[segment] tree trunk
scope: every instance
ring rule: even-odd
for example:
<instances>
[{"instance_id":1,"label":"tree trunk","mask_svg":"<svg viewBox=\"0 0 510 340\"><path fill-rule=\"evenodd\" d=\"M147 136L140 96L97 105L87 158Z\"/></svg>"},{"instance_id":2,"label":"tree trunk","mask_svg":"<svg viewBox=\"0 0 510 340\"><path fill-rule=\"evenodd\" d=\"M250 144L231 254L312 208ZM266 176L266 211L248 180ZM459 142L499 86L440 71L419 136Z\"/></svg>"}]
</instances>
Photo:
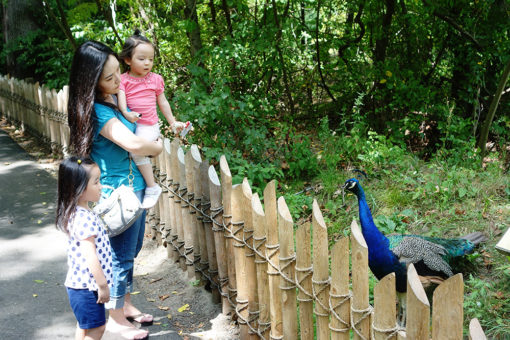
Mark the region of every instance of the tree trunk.
<instances>
[{"instance_id":1,"label":"tree trunk","mask_svg":"<svg viewBox=\"0 0 510 340\"><path fill-rule=\"evenodd\" d=\"M56 0L57 7L60 17L60 18L56 15L50 3L43 0L41 0L42 5L46 8L50 17L56 22L71 44L75 51L77 47L77 44L73 36L71 31L62 5L61 0Z\"/></svg>"},{"instance_id":2,"label":"tree trunk","mask_svg":"<svg viewBox=\"0 0 510 340\"><path fill-rule=\"evenodd\" d=\"M185 0L186 5L184 11L186 19L192 21L195 25L191 31L187 33L190 43L190 49L192 58L195 58L198 52L202 47L202 42L200 34L200 28L198 20L198 17L196 9L196 4L197 4L196 0Z\"/></svg>"},{"instance_id":3,"label":"tree trunk","mask_svg":"<svg viewBox=\"0 0 510 340\"><path fill-rule=\"evenodd\" d=\"M486 118L482 127L480 137L478 141L478 146L481 151L481 157L482 163L486 152L486 144L488 137L489 131L503 91L510 74L510 58L506 65L493 98Z\"/></svg>"},{"instance_id":4,"label":"tree trunk","mask_svg":"<svg viewBox=\"0 0 510 340\"><path fill-rule=\"evenodd\" d=\"M112 14L112 10L110 8L110 4L109 0L106 4L104 8L101 4L101 0L96 0L96 4L100 12L101 11L102 11L106 19L113 31L115 36L119 42L122 47L123 43L123 42L118 33L116 29Z\"/></svg>"},{"instance_id":5,"label":"tree trunk","mask_svg":"<svg viewBox=\"0 0 510 340\"><path fill-rule=\"evenodd\" d=\"M283 75L283 79L285 91L288 101L288 103L292 117L295 117L295 112L294 103L292 95L289 84L289 76L286 68L282 50L280 44L282 34L280 25L278 17L278 13L276 4L276 0L272 0L273 11L275 24L277 28L277 33L275 41L275 47L278 53Z\"/></svg>"},{"instance_id":6,"label":"tree trunk","mask_svg":"<svg viewBox=\"0 0 510 340\"><path fill-rule=\"evenodd\" d=\"M29 33L38 29L38 27L34 18L42 9L38 0L8 0L6 1L2 1L3 9L3 33L5 45L8 46L15 43L17 39L27 35ZM25 69L24 65L16 63L16 55L12 54L8 54L6 57L7 68L12 76L22 79L32 76L31 72Z\"/></svg>"},{"instance_id":7,"label":"tree trunk","mask_svg":"<svg viewBox=\"0 0 510 340\"><path fill-rule=\"evenodd\" d=\"M374 56L375 61L380 62L384 62L386 55L386 50L389 43L389 38L391 35L391 28L392 18L395 11L396 1L394 0L385 0L386 8L386 12L383 17L381 30L381 34L376 41L376 45L375 49Z\"/></svg>"},{"instance_id":8,"label":"tree trunk","mask_svg":"<svg viewBox=\"0 0 510 340\"><path fill-rule=\"evenodd\" d=\"M232 26L230 13L230 9L228 5L226 0L222 0L222 8L225 14L226 24L227 22L227 28L230 36L232 36L233 30Z\"/></svg>"}]
</instances>

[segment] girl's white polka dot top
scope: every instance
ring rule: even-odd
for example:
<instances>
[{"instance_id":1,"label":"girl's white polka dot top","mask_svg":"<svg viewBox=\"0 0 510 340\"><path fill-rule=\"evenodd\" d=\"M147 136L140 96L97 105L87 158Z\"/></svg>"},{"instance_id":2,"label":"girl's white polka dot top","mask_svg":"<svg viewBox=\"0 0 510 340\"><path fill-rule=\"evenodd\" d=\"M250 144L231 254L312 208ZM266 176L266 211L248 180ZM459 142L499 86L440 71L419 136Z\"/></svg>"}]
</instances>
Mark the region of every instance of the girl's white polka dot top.
<instances>
[{"instance_id":1,"label":"girl's white polka dot top","mask_svg":"<svg viewBox=\"0 0 510 340\"><path fill-rule=\"evenodd\" d=\"M81 251L81 241L92 236L95 237L96 254L98 258L109 286L111 287L113 282L112 269L112 256L110 242L100 219L91 211L78 206L69 223L69 236L67 253L68 255L68 270L65 282L66 287L77 289L88 289L94 292L98 290L94 277L89 271L86 260Z\"/></svg>"}]
</instances>

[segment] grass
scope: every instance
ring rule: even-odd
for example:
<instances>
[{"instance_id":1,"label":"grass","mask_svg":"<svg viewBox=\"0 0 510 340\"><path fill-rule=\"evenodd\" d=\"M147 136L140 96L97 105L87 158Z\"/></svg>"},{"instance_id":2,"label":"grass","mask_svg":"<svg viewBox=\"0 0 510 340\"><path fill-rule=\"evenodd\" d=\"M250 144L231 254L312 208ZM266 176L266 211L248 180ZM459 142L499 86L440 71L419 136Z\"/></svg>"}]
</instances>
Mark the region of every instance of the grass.
<instances>
[{"instance_id":1,"label":"grass","mask_svg":"<svg viewBox=\"0 0 510 340\"><path fill-rule=\"evenodd\" d=\"M425 162L379 138L375 138L342 159L338 154L349 148L344 137L332 136L322 142L323 147L320 153L319 173L311 182L312 190L303 192L302 181L283 184L286 199L295 221L309 218L312 199L317 199L326 222L331 246L338 235L348 235L351 220L358 217L357 201L354 196L346 196L344 204L338 190L345 180L360 174L347 169L362 169L368 174L368 178L360 178L376 223L383 232L412 233L440 237L457 237L476 231L481 231L488 237L488 241L480 246L474 253L468 256L472 270L464 274L465 292L464 303L465 335L471 318L478 318L488 338L510 339L510 306L505 299L510 295L510 259L495 250L494 246L510 224L510 178L497 158L481 169L476 159L470 159L461 151L458 159L435 159ZM376 281L371 279L371 286Z\"/></svg>"}]
</instances>

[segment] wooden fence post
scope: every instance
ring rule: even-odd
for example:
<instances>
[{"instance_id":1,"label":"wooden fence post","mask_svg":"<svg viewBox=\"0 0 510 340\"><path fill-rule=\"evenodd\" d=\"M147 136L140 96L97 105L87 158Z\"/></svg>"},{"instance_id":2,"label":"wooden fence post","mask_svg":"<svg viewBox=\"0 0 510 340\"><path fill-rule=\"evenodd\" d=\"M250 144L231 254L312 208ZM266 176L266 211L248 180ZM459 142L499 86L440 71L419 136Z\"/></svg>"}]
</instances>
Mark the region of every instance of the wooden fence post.
<instances>
[{"instance_id":1,"label":"wooden fence post","mask_svg":"<svg viewBox=\"0 0 510 340\"><path fill-rule=\"evenodd\" d=\"M280 249L279 259L280 275L280 286L282 298L283 334L285 339L297 339L298 331L297 317L296 286L294 282L295 272L295 256L293 230L293 221L283 196L278 199L278 222Z\"/></svg>"},{"instance_id":2,"label":"wooden fence post","mask_svg":"<svg viewBox=\"0 0 510 340\"><path fill-rule=\"evenodd\" d=\"M348 340L350 327L350 300L351 298L349 290L349 239L346 237L341 237L335 244L332 249L331 262L331 278L330 299L331 303L330 308L331 317L330 326L333 340Z\"/></svg>"},{"instance_id":3,"label":"wooden fence post","mask_svg":"<svg viewBox=\"0 0 510 340\"><path fill-rule=\"evenodd\" d=\"M264 339L269 339L270 323L269 289L268 284L269 281L267 273L266 249L265 245L266 239L266 219L261 202L257 193L252 195L253 223L254 228L253 241L253 246L256 258L255 262L257 274L257 286L259 309L258 331Z\"/></svg>"},{"instance_id":4,"label":"wooden fence post","mask_svg":"<svg viewBox=\"0 0 510 340\"><path fill-rule=\"evenodd\" d=\"M224 236L223 209L221 201L221 185L214 166L210 165L208 173L209 177L209 186L211 205L211 216L213 223L213 229L218 268L219 284L221 289L222 303L222 313L227 316L232 310L229 302L228 281L227 255L226 250L226 240Z\"/></svg>"},{"instance_id":5,"label":"wooden fence post","mask_svg":"<svg viewBox=\"0 0 510 340\"><path fill-rule=\"evenodd\" d=\"M70 152L69 146L70 136L70 132L68 124L68 110L69 90L69 86L65 85L62 90L63 90L63 104L62 102L64 116L62 126L63 124L64 155L65 157L69 156ZM35 128L35 123L34 126Z\"/></svg>"},{"instance_id":6,"label":"wooden fence post","mask_svg":"<svg viewBox=\"0 0 510 340\"><path fill-rule=\"evenodd\" d=\"M396 295L395 274L391 273L387 275L377 283L374 289L374 325L373 325L375 340L395 340L397 337L398 327L396 327Z\"/></svg>"},{"instance_id":7,"label":"wooden fence post","mask_svg":"<svg viewBox=\"0 0 510 340\"><path fill-rule=\"evenodd\" d=\"M186 268L184 253L184 240L183 223L181 203L180 192L180 168L178 158L178 151L180 148L179 141L176 137L171 143L171 163L174 197L174 203L175 231L172 229L172 240L177 253L177 260L179 261L181 269L185 272Z\"/></svg>"},{"instance_id":8,"label":"wooden fence post","mask_svg":"<svg viewBox=\"0 0 510 340\"><path fill-rule=\"evenodd\" d=\"M358 225L354 219L351 226L352 268L352 279L353 295L351 305L352 317L351 326L354 331L354 339L369 339L370 333L370 315L369 294L368 271L368 248Z\"/></svg>"},{"instance_id":9,"label":"wooden fence post","mask_svg":"<svg viewBox=\"0 0 510 340\"><path fill-rule=\"evenodd\" d=\"M198 148L192 148L186 153L185 157L186 171L187 193L188 207L189 221L191 228L191 234L193 258L194 276L196 280L200 280L203 285L205 283L205 279L202 275L200 266L202 254L201 251L201 231L198 225L196 205L197 194L196 189L195 173L199 166L198 159L194 161L196 157L200 158Z\"/></svg>"},{"instance_id":10,"label":"wooden fence post","mask_svg":"<svg viewBox=\"0 0 510 340\"><path fill-rule=\"evenodd\" d=\"M237 290L236 267L232 225L231 220L232 222L232 178L227 161L223 154L220 158L221 186L222 190L222 197L224 213L223 214L223 220L225 231L226 247L228 278L229 301L233 309L235 310Z\"/></svg>"},{"instance_id":11,"label":"wooden fence post","mask_svg":"<svg viewBox=\"0 0 510 340\"><path fill-rule=\"evenodd\" d=\"M408 275L407 284L406 321L406 338L416 340L429 340L430 314L430 305L423 287L413 264L408 265L407 277Z\"/></svg>"},{"instance_id":12,"label":"wooden fence post","mask_svg":"<svg viewBox=\"0 0 510 340\"><path fill-rule=\"evenodd\" d=\"M463 333L463 301L464 287L462 274L458 273L442 283L434 290L433 297L432 324L432 340L452 339L450 340L462 339Z\"/></svg>"},{"instance_id":13,"label":"wooden fence post","mask_svg":"<svg viewBox=\"0 0 510 340\"><path fill-rule=\"evenodd\" d=\"M298 227L296 233L296 256L295 277L295 281L298 288L299 313L300 331L300 340L314 340L313 307L313 290L311 278L313 271L311 256L311 230L309 222L305 222Z\"/></svg>"},{"instance_id":14,"label":"wooden fence post","mask_svg":"<svg viewBox=\"0 0 510 340\"><path fill-rule=\"evenodd\" d=\"M238 316L238 320L240 327L240 339L245 340L250 338L248 323L249 318L248 309L248 279L246 271L246 261L243 238L243 231L244 225L242 207L242 198L243 194L242 189L242 185L239 184L232 186L232 234L234 241L235 262L237 287L237 301L236 312Z\"/></svg>"},{"instance_id":15,"label":"wooden fence post","mask_svg":"<svg viewBox=\"0 0 510 340\"><path fill-rule=\"evenodd\" d=\"M252 191L247 178L244 178L242 184L242 214L244 223L243 234L243 238L245 259L245 266L247 282L247 291L248 307L250 331L250 339L256 339L259 337L254 333L258 328L257 324L259 312L257 292L257 278L255 264L255 254L253 250L253 222L252 199Z\"/></svg>"},{"instance_id":16,"label":"wooden fence post","mask_svg":"<svg viewBox=\"0 0 510 340\"><path fill-rule=\"evenodd\" d=\"M57 106L55 101L56 97L56 89L49 89L47 93L48 97L49 120L50 126L51 142L51 146L52 152L58 154L59 152L59 147L58 140L59 142L58 132L58 128L55 115L54 115Z\"/></svg>"},{"instance_id":17,"label":"wooden fence post","mask_svg":"<svg viewBox=\"0 0 510 340\"><path fill-rule=\"evenodd\" d=\"M173 187L173 178L171 162L171 144L169 139L165 137L164 142L164 150L165 156L166 180L165 184L166 188L166 193L163 199L166 201L166 208L167 212L166 217L166 236L167 256L175 262L178 260L178 256L172 236L175 228L176 230L174 211L174 195L172 191Z\"/></svg>"},{"instance_id":18,"label":"wooden fence post","mask_svg":"<svg viewBox=\"0 0 510 340\"><path fill-rule=\"evenodd\" d=\"M270 336L273 340L283 339L282 303L281 292L280 287L279 268L279 249L277 213L276 188L276 183L273 179L266 186L264 190L264 202L266 217L266 233L267 237L266 250L266 258L268 262L268 267L267 271L269 278L270 306L271 327Z\"/></svg>"},{"instance_id":19,"label":"wooden fence post","mask_svg":"<svg viewBox=\"0 0 510 340\"><path fill-rule=\"evenodd\" d=\"M34 85L34 97L36 106L35 108L35 112L37 117L36 120L36 128L39 135L41 137L44 139L45 135L44 134L44 118L40 109L42 104L41 101L41 89L38 81Z\"/></svg>"},{"instance_id":20,"label":"wooden fence post","mask_svg":"<svg viewBox=\"0 0 510 340\"><path fill-rule=\"evenodd\" d=\"M315 198L313 202L312 215L313 241L313 275L312 279L313 287L313 295L315 299L315 311L317 326L317 339L322 340L326 340L330 338L329 321L329 302L328 302L330 286L329 269L328 242L327 229L320 209Z\"/></svg>"},{"instance_id":21,"label":"wooden fence post","mask_svg":"<svg viewBox=\"0 0 510 340\"><path fill-rule=\"evenodd\" d=\"M179 147L177 154L179 162L180 172L180 186L179 191L181 198L181 207L183 227L184 237L184 254L186 266L187 267L188 279L193 280L195 279L193 246L193 230L191 224L191 216L189 213L188 190L186 177L185 157L183 149Z\"/></svg>"},{"instance_id":22,"label":"wooden fence post","mask_svg":"<svg viewBox=\"0 0 510 340\"><path fill-rule=\"evenodd\" d=\"M206 249L208 263L206 266L211 285L212 293L212 301L215 303L221 303L221 294L218 273L218 265L213 228L212 226L210 193L208 172L209 166L209 162L204 159L200 165L199 174L200 172L201 192L202 197L200 209L201 210L203 227L205 235Z\"/></svg>"},{"instance_id":23,"label":"wooden fence post","mask_svg":"<svg viewBox=\"0 0 510 340\"><path fill-rule=\"evenodd\" d=\"M159 180L162 193L159 199L160 203L159 207L160 211L160 224L159 229L161 236L161 244L165 247L167 247L167 232L170 228L168 218L168 211L169 213L168 204L168 188L166 184L167 183L168 171L166 164L166 158L167 154L164 150L164 139L163 142L163 150L159 156L159 165L160 169L159 174Z\"/></svg>"},{"instance_id":24,"label":"wooden fence post","mask_svg":"<svg viewBox=\"0 0 510 340\"><path fill-rule=\"evenodd\" d=\"M487 340L487 338L484 333L482 328L477 318L473 318L470 322L469 327L469 340Z\"/></svg>"},{"instance_id":25,"label":"wooden fence post","mask_svg":"<svg viewBox=\"0 0 510 340\"><path fill-rule=\"evenodd\" d=\"M152 209L154 217L153 221L152 230L153 239L156 239L156 243L159 245L163 245L163 234L161 230L162 226L164 229L165 223L163 217L164 212L163 205L163 199L160 197L163 196L163 188L161 188L162 193L159 198L155 205ZM152 159L154 179L155 183L163 184L161 174L164 170L161 164L163 154L162 152Z\"/></svg>"}]
</instances>

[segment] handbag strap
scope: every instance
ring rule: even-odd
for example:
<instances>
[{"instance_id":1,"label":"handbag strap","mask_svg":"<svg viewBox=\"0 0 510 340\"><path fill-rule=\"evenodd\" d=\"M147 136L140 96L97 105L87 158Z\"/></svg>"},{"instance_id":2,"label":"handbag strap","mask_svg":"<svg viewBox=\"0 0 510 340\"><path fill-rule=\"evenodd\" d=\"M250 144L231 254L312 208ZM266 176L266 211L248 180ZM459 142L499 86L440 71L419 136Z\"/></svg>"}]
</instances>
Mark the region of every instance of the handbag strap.
<instances>
[{"instance_id":1,"label":"handbag strap","mask_svg":"<svg viewBox=\"0 0 510 340\"><path fill-rule=\"evenodd\" d=\"M132 169L132 159L130 155L129 157L129 172L128 179L129 185L133 190L134 184L133 186L134 176Z\"/></svg>"}]
</instances>

